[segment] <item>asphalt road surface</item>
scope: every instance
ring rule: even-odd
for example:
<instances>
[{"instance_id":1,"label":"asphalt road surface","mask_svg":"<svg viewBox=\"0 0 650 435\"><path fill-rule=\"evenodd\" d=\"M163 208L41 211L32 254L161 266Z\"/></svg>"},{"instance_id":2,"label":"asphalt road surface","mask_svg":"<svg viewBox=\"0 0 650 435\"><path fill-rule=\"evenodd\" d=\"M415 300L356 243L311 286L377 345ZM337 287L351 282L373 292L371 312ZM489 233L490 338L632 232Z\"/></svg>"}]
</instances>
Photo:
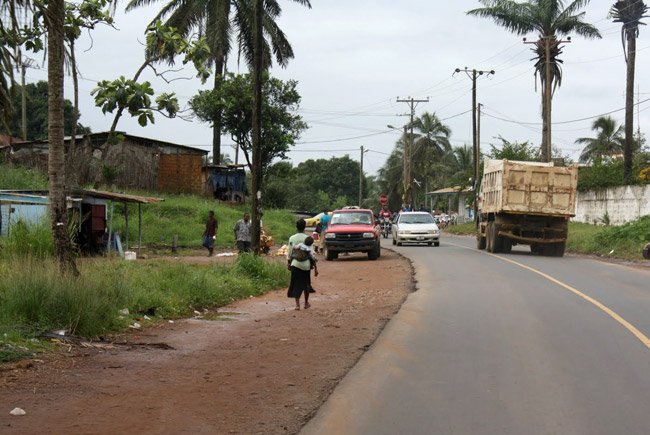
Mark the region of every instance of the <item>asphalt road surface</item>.
<instances>
[{"instance_id":1,"label":"asphalt road surface","mask_svg":"<svg viewBox=\"0 0 650 435\"><path fill-rule=\"evenodd\" d=\"M474 238L442 237L440 247L404 246L395 249L413 261L419 290L410 296L373 346L339 385L317 414L303 430L304 434L650 434L650 274L648 270L604 263L590 259L567 256L560 258L535 256L525 247L515 247L512 253L495 255L476 250Z\"/></svg>"}]
</instances>

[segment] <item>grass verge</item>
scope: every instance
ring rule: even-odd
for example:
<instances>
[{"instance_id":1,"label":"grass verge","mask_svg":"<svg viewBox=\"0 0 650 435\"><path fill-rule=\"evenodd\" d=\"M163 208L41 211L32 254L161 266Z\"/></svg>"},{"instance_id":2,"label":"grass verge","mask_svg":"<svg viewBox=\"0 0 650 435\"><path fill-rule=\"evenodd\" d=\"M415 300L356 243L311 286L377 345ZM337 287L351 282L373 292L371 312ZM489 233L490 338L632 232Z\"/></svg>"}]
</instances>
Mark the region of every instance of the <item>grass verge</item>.
<instances>
[{"instance_id":1,"label":"grass verge","mask_svg":"<svg viewBox=\"0 0 650 435\"><path fill-rule=\"evenodd\" d=\"M289 275L284 262L278 262L251 255L242 255L231 265L194 265L164 261L132 262L117 260L105 260L88 263L82 266L80 278L60 276L53 261L28 258L16 259L0 262L0 336L0 359L15 358L32 351L17 352L39 336L40 332L52 329L65 329L78 336L95 337L111 332L123 331L138 318L143 318L145 312L156 312L152 319L177 318L191 315L194 310L218 308L239 299L260 295L271 290L288 286ZM130 314L119 313L126 308Z\"/></svg>"}]
</instances>

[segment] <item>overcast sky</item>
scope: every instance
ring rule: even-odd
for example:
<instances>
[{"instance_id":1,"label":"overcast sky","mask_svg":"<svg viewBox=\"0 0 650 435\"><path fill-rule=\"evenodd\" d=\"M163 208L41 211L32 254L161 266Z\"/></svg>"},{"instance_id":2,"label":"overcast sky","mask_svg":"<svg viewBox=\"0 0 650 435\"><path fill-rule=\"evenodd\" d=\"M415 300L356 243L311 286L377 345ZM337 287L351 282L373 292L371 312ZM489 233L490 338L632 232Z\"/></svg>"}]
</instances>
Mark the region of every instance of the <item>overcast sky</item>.
<instances>
[{"instance_id":1,"label":"overcast sky","mask_svg":"<svg viewBox=\"0 0 650 435\"><path fill-rule=\"evenodd\" d=\"M495 75L478 79L478 101L484 105L485 116L481 119L481 148L486 152L499 134L511 141L541 142L540 94L535 88L531 46L523 44L522 38L506 31L490 20L467 16L465 11L482 6L475 0L434 1L418 0L313 0L311 10L287 0L280 0L284 12L279 22L294 47L295 56L286 69L274 67L270 73L282 79L296 79L302 99L300 113L310 126L289 155L294 164L310 158L328 158L347 154L358 160L360 145L370 150L363 161L367 174L374 174L384 163L401 134L386 128L388 124L401 128L407 121L408 105L396 102L397 98L430 99L416 107L416 114L433 111L452 129L452 145L471 144L471 80L463 73L452 75L455 69L464 67L496 71ZM573 143L577 137L592 136L592 119L569 123L624 108L625 67L619 26L606 17L613 0L592 0L586 8L585 20L597 26L604 37L600 40L586 40L575 35L563 50L563 81L553 100L553 143L576 160L582 147ZM125 14L123 8L126 2L120 2L115 24L119 31L106 27L93 31L92 40L86 35L77 45L80 69L84 79L81 83L81 122L96 131L108 131L112 118L95 107L90 93L98 80L132 76L143 61L144 30L155 14L168 0ZM155 125L144 128L125 116L117 128L133 135L145 136L211 150L211 130L207 124L157 116ZM642 26L637 48L636 82L640 93L640 127L645 133L648 125L650 89L647 85L650 71L650 29ZM175 81L168 85L148 71L141 77L151 81L156 92L176 92L182 107L202 86L197 79ZM30 69L27 74L29 81L46 80L46 70ZM233 54L228 66L230 71L247 72ZM72 99L72 79L66 77L66 97ZM194 77L194 70L188 65L181 76ZM623 122L623 110L611 114L617 121ZM234 157L233 149L223 147L223 151ZM224 137L223 144L232 144L230 137ZM535 40L538 36L532 33L527 40Z\"/></svg>"}]
</instances>

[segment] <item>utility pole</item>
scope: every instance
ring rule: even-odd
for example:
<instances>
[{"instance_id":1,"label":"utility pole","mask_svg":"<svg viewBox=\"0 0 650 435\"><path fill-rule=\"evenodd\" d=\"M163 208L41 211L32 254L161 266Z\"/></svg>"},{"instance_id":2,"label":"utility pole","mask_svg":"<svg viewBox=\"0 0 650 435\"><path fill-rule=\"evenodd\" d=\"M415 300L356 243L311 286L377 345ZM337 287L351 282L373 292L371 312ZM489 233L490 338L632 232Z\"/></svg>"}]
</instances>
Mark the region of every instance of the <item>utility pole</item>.
<instances>
[{"instance_id":1,"label":"utility pole","mask_svg":"<svg viewBox=\"0 0 650 435\"><path fill-rule=\"evenodd\" d=\"M361 153L360 154L360 164L359 185L359 199L358 204L360 208L361 206L362 202L362 198L363 176L363 165L364 153L368 152L368 150L364 150L364 146L361 146L360 149Z\"/></svg>"},{"instance_id":2,"label":"utility pole","mask_svg":"<svg viewBox=\"0 0 650 435\"><path fill-rule=\"evenodd\" d=\"M562 43L570 43L572 38L568 37L566 41L564 41L555 39L555 35L546 35L548 36L543 36L541 40L527 42L524 37L524 44L533 44L539 47L544 43L545 55L545 75L544 92L545 106L544 116L546 119L546 124L543 128L543 134L546 126L546 140L543 144L543 155L546 162L552 161L551 121L552 90L551 81L551 45L558 45Z\"/></svg>"},{"instance_id":3,"label":"utility pole","mask_svg":"<svg viewBox=\"0 0 650 435\"><path fill-rule=\"evenodd\" d=\"M480 150L478 141L479 133L479 127L477 121L476 85L478 76L486 75L486 77L495 74L495 70L486 71L473 69L471 70L464 66L464 69L456 68L454 74L462 72L465 72L472 81L472 134L473 144L474 170L475 178L474 182L475 198L474 205L475 221L477 221L478 190L480 162Z\"/></svg>"},{"instance_id":4,"label":"utility pole","mask_svg":"<svg viewBox=\"0 0 650 435\"><path fill-rule=\"evenodd\" d=\"M405 159L404 166L404 190L403 205L408 206L411 202L410 194L411 178L410 174L411 162L411 157L409 153L412 152L413 146L413 128L416 104L429 102L429 99L415 99L410 97L406 99L401 99L398 97L396 101L408 103L410 107L410 142L407 148L407 126L404 127L404 153Z\"/></svg>"},{"instance_id":5,"label":"utility pole","mask_svg":"<svg viewBox=\"0 0 650 435\"><path fill-rule=\"evenodd\" d=\"M474 194L474 219L478 224L478 202L480 186L480 133L481 110L482 104L480 102L477 106L478 117L477 118L477 145L475 159L477 163L475 166Z\"/></svg>"}]
</instances>

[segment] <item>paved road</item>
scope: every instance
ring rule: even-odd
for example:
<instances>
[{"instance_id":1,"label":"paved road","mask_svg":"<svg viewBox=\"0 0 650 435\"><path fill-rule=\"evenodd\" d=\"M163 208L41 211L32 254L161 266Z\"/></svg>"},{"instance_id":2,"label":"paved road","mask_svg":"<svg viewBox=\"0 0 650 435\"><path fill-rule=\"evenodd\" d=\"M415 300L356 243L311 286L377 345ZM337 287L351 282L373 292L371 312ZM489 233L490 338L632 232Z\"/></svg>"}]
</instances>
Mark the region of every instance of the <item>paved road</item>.
<instances>
[{"instance_id":1,"label":"paved road","mask_svg":"<svg viewBox=\"0 0 650 435\"><path fill-rule=\"evenodd\" d=\"M413 260L419 290L410 296L373 346L334 391L327 402L301 433L309 434L650 434L650 323L650 271L615 265L575 257L556 258L535 256L515 246L511 255L493 255L475 249L473 238L449 237L442 238L440 247L406 246L395 249Z\"/></svg>"}]
</instances>

